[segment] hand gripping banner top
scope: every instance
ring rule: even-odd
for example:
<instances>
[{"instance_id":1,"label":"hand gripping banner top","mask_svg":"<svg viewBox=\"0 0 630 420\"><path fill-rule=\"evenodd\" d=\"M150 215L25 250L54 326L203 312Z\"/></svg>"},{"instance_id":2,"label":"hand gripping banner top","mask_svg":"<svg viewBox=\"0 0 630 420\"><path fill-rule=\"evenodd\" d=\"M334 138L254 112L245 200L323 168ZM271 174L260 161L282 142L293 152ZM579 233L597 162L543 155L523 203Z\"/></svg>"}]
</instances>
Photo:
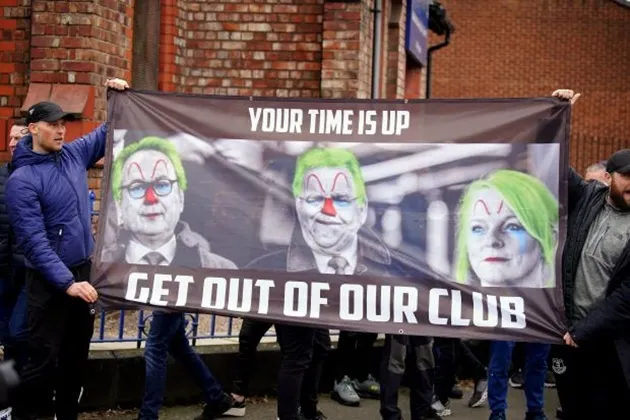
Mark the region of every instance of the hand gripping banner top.
<instances>
[{"instance_id":1,"label":"hand gripping banner top","mask_svg":"<svg viewBox=\"0 0 630 420\"><path fill-rule=\"evenodd\" d=\"M105 308L149 308L171 311L210 313L301 325L383 333L559 343L565 330L560 257L565 238L570 105L551 98L398 101L265 99L205 96L128 90L109 92L109 126L104 181L104 191L91 279Z\"/></svg>"}]
</instances>

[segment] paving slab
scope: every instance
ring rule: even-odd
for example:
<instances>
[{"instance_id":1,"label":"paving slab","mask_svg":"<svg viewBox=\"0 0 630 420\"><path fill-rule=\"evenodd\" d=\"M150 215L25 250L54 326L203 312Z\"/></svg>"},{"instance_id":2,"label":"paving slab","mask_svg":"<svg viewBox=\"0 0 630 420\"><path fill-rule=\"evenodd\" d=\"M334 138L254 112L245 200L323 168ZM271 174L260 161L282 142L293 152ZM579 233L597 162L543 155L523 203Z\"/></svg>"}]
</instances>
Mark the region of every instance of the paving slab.
<instances>
[{"instance_id":1,"label":"paving slab","mask_svg":"<svg viewBox=\"0 0 630 420\"><path fill-rule=\"evenodd\" d=\"M360 407L345 407L330 399L329 395L320 395L320 409L329 420L379 420L379 402L374 400L362 400ZM487 420L489 416L489 410L487 405L474 409L468 408L466 404L471 392L467 391L463 399L452 401L452 415L444 418L450 420ZM248 404L246 416L241 419L264 420L276 420L276 399L258 399L253 403ZM159 420L191 420L201 412L201 404L192 406L179 406L163 408ZM508 420L525 418L526 407L524 394L523 390L510 389L508 396L509 407L506 414ZM85 413L81 415L80 420L133 420L137 418L137 411L133 410L116 411ZM555 415L558 404L557 392L553 389L546 389L545 394L545 411L549 420L555 419ZM409 401L407 389L402 389L400 393L399 405L403 413L403 418L409 420ZM226 417L226 419L239 419L234 417Z\"/></svg>"}]
</instances>

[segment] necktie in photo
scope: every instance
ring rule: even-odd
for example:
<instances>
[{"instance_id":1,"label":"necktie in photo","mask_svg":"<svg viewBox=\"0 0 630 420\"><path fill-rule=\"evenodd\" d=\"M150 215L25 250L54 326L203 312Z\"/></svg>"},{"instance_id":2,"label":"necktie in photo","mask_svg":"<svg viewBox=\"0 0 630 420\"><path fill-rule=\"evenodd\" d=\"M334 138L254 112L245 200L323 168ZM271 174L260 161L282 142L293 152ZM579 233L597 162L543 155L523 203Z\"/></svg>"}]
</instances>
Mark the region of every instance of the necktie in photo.
<instances>
[{"instance_id":1,"label":"necktie in photo","mask_svg":"<svg viewBox=\"0 0 630 420\"><path fill-rule=\"evenodd\" d=\"M157 252L149 252L142 258L150 265L160 265L165 259L161 253Z\"/></svg>"},{"instance_id":2,"label":"necktie in photo","mask_svg":"<svg viewBox=\"0 0 630 420\"><path fill-rule=\"evenodd\" d=\"M345 269L348 267L349 263L344 257L337 256L332 258L328 261L328 266L334 269L336 275L337 274L345 274Z\"/></svg>"}]
</instances>

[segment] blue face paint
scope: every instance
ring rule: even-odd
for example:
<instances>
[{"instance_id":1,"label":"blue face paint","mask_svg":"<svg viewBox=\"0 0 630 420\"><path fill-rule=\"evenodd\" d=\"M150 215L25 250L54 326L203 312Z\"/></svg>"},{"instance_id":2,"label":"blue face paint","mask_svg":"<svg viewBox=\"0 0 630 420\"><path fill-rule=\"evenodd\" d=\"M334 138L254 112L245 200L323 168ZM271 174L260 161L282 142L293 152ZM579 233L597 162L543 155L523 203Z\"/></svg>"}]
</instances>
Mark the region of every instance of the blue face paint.
<instances>
[{"instance_id":1,"label":"blue face paint","mask_svg":"<svg viewBox=\"0 0 630 420\"><path fill-rule=\"evenodd\" d=\"M527 243L529 238L529 234L527 232L522 226L514 224L515 223L511 223L504 228L510 235L516 238L519 245L519 251L521 255L525 254L527 251Z\"/></svg>"}]
</instances>

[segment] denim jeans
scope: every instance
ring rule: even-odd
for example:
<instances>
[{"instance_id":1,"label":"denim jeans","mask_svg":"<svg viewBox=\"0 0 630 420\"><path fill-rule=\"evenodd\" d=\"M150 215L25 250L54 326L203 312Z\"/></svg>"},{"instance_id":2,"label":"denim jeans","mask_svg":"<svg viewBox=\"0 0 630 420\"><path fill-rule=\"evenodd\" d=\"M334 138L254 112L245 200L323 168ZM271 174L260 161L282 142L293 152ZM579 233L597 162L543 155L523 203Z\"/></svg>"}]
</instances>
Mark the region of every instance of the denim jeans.
<instances>
[{"instance_id":1,"label":"denim jeans","mask_svg":"<svg viewBox=\"0 0 630 420\"><path fill-rule=\"evenodd\" d=\"M551 345L538 343L527 343L525 350L524 387L527 403L528 412L542 412L544 405L544 386L547 370L547 361ZM489 405L492 412L504 412L507 407L508 373L510 366L512 353L515 342L495 341L491 343L491 349L489 369L488 396Z\"/></svg>"},{"instance_id":2,"label":"denim jeans","mask_svg":"<svg viewBox=\"0 0 630 420\"><path fill-rule=\"evenodd\" d=\"M162 405L166 382L167 366L167 354L169 353L178 361L183 364L186 369L194 378L197 384L201 389L206 403L211 404L221 399L223 395L223 390L208 368L190 345L185 332L185 313L169 313L154 311L145 349L145 362L146 366L144 395L138 419L147 420L157 420L160 409Z\"/></svg>"},{"instance_id":3,"label":"denim jeans","mask_svg":"<svg viewBox=\"0 0 630 420\"><path fill-rule=\"evenodd\" d=\"M5 358L14 360L16 370L19 372L25 366L27 359L28 332L27 317L27 310L28 298L25 287L21 287L10 316L8 324L8 336L5 345Z\"/></svg>"}]
</instances>

